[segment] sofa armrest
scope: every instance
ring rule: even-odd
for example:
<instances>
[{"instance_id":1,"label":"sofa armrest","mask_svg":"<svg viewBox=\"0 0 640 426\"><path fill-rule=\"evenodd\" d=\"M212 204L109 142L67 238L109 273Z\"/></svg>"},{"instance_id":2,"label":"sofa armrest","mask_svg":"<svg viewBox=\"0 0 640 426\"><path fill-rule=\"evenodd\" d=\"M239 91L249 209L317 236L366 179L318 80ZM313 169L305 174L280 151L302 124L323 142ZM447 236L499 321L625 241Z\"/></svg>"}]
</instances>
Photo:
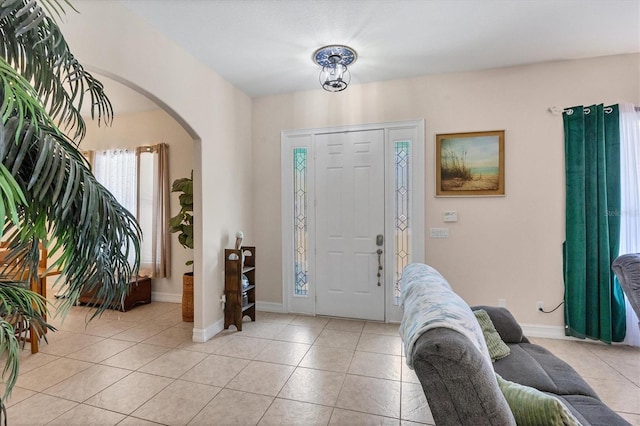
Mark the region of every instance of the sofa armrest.
<instances>
[{"instance_id":1,"label":"sofa armrest","mask_svg":"<svg viewBox=\"0 0 640 426\"><path fill-rule=\"evenodd\" d=\"M502 340L506 343L529 343L528 339L523 334L522 329L514 317L506 308L489 306L474 306L470 309L475 310L482 309L486 311L491 319L496 330L499 334Z\"/></svg>"},{"instance_id":2,"label":"sofa armrest","mask_svg":"<svg viewBox=\"0 0 640 426\"><path fill-rule=\"evenodd\" d=\"M508 405L499 387L492 367L487 360L473 345L468 338L453 330L445 328L435 328L426 332L417 340L414 351L413 360L416 375L420 381L436 424L457 425L515 425L515 421Z\"/></svg>"},{"instance_id":3,"label":"sofa armrest","mask_svg":"<svg viewBox=\"0 0 640 426\"><path fill-rule=\"evenodd\" d=\"M640 318L640 253L634 253L632 254L624 254L616 258L612 264L612 268L615 273L628 301L632 308Z\"/></svg>"}]
</instances>

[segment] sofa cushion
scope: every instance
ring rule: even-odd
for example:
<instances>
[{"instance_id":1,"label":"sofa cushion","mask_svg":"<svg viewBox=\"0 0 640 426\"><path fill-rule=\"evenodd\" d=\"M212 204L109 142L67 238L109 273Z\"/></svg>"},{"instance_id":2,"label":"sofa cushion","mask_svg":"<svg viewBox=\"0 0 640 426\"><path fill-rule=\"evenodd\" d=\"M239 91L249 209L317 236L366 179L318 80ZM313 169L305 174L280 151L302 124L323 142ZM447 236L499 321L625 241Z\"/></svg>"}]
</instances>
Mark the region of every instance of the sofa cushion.
<instances>
[{"instance_id":1,"label":"sofa cushion","mask_svg":"<svg viewBox=\"0 0 640 426\"><path fill-rule=\"evenodd\" d=\"M456 331L446 328L436 328L427 331L420 336L415 345L413 363L416 374L420 381L436 424L441 425L515 425L515 421L507 403L498 386L494 372L484 356L474 346L467 337Z\"/></svg>"},{"instance_id":2,"label":"sofa cushion","mask_svg":"<svg viewBox=\"0 0 640 426\"><path fill-rule=\"evenodd\" d=\"M533 388L506 380L498 375L496 375L499 386L509 405L514 416L518 426L535 426L539 425L554 426L580 426L579 422L573 415L569 409L558 399L550 395Z\"/></svg>"},{"instance_id":3,"label":"sofa cushion","mask_svg":"<svg viewBox=\"0 0 640 426\"><path fill-rule=\"evenodd\" d=\"M510 354L510 347L504 343L495 328L487 312L482 309L473 311L479 323L487 345L492 361L506 357Z\"/></svg>"},{"instance_id":4,"label":"sofa cushion","mask_svg":"<svg viewBox=\"0 0 640 426\"><path fill-rule=\"evenodd\" d=\"M510 344L511 354L507 357L496 361L493 365L495 371L505 379L511 381L535 388L541 391L561 395L584 395L598 398L597 394L571 366L554 355L543 347L528 343Z\"/></svg>"},{"instance_id":5,"label":"sofa cushion","mask_svg":"<svg viewBox=\"0 0 640 426\"><path fill-rule=\"evenodd\" d=\"M583 425L602 426L631 426L628 422L612 410L600 400L589 396L579 395L567 395L563 396L557 396L573 414L578 421Z\"/></svg>"},{"instance_id":6,"label":"sofa cushion","mask_svg":"<svg viewBox=\"0 0 640 426\"><path fill-rule=\"evenodd\" d=\"M481 309L486 311L490 318L497 332L505 343L515 343L528 342L528 340L524 337L522 329L511 313L506 309L507 308L481 305L470 308L475 311Z\"/></svg>"}]
</instances>

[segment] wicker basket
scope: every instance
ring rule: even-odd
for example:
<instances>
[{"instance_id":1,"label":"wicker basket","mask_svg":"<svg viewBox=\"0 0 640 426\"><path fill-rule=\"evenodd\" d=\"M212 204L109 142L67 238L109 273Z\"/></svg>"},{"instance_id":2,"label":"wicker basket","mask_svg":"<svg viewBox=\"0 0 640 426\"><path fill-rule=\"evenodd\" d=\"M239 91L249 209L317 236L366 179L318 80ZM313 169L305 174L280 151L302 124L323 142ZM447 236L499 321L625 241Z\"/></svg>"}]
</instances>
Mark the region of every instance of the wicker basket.
<instances>
[{"instance_id":1,"label":"wicker basket","mask_svg":"<svg viewBox=\"0 0 640 426\"><path fill-rule=\"evenodd\" d=\"M182 307L182 320L185 322L194 322L194 298L193 281L194 283L193 273L187 273L183 275L183 284Z\"/></svg>"}]
</instances>

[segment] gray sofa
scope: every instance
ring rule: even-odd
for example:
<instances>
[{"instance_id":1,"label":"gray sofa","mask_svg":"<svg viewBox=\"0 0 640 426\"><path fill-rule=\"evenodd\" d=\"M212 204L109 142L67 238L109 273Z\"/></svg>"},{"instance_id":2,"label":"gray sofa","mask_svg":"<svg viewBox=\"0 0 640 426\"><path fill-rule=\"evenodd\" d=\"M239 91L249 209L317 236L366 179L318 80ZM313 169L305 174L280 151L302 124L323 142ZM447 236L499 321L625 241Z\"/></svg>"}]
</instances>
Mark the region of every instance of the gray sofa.
<instances>
[{"instance_id":1,"label":"gray sofa","mask_svg":"<svg viewBox=\"0 0 640 426\"><path fill-rule=\"evenodd\" d=\"M619 256L612 264L612 268L618 278L620 284L630 304L636 313L636 314L640 319L640 253L633 253Z\"/></svg>"},{"instance_id":2,"label":"gray sofa","mask_svg":"<svg viewBox=\"0 0 640 426\"><path fill-rule=\"evenodd\" d=\"M494 373L485 363L481 354L462 334L448 328L434 328L421 335L415 346L413 360L415 371L421 383L437 425L505 425L514 424L509 408L496 382ZM484 309L489 315L502 340L511 348L511 354L493 363L493 369L505 379L538 389L559 398L583 425L630 425L626 421L605 405L594 391L572 367L539 345L530 343L523 334L521 328L509 311L505 308L478 306L471 309Z\"/></svg>"}]
</instances>

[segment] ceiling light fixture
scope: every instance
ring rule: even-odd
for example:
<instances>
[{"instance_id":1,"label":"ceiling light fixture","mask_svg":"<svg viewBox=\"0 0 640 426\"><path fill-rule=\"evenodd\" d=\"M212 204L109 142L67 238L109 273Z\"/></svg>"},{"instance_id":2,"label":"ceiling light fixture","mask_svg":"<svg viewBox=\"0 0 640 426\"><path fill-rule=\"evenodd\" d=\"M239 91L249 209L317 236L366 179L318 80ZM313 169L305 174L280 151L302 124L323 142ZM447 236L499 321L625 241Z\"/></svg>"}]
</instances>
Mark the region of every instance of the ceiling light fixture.
<instances>
[{"instance_id":1,"label":"ceiling light fixture","mask_svg":"<svg viewBox=\"0 0 640 426\"><path fill-rule=\"evenodd\" d=\"M340 45L329 45L320 48L315 51L313 55L313 61L322 67L319 78L320 83L324 90L332 92L338 92L346 89L351 79L351 75L347 67L356 61L357 57L356 51L348 46Z\"/></svg>"}]
</instances>

